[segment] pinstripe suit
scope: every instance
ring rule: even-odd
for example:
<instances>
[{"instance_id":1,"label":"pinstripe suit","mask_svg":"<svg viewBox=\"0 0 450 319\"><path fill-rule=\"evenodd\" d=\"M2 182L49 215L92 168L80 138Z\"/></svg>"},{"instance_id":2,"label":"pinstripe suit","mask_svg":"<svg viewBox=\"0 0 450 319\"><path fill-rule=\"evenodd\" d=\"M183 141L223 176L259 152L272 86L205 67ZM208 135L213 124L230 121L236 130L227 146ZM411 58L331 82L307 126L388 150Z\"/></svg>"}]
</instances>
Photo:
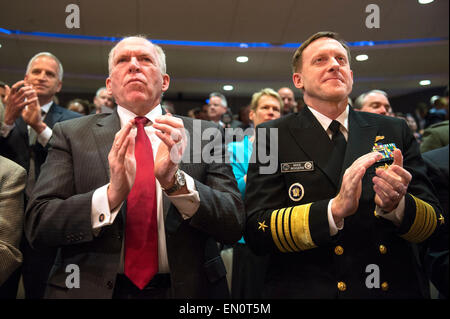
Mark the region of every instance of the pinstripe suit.
<instances>
[{"instance_id":1,"label":"pinstripe suit","mask_svg":"<svg viewBox=\"0 0 450 319\"><path fill-rule=\"evenodd\" d=\"M23 215L24 211L23 192L26 182L26 174L25 170L17 164L9 160L4 157L0 156L0 296L7 296L4 284L13 272L19 267L22 262L22 254L19 248L22 233ZM14 282L15 286L12 290L17 290L17 282ZM14 292L12 292L13 296L8 296L15 298Z\"/></svg>"},{"instance_id":2,"label":"pinstripe suit","mask_svg":"<svg viewBox=\"0 0 450 319\"><path fill-rule=\"evenodd\" d=\"M116 133L120 128L118 115L116 110L113 114L98 114L55 125L49 153L26 213L25 232L32 246L59 247L59 252L46 293L47 298L109 298L113 295L114 280L118 270L124 230L124 207L111 226L103 228L98 238L93 236L90 213L92 196L95 189L109 183L109 169L107 157ZM193 178L200 197L200 207L192 218L185 220L164 195L164 210L167 250L172 283L172 296L176 298L195 298L224 297L227 292L224 268L218 252L216 242L232 243L238 240L242 233L244 221L243 207L230 164L185 163L181 162L179 167ZM67 275L64 268L69 264L77 264L80 268L80 289L66 289L65 282ZM190 137L190 143L201 140L201 136L194 135L192 119L182 118ZM219 127L211 123L201 120L201 129ZM202 141L203 146L209 141ZM223 161L225 154L220 154Z\"/></svg>"}]
</instances>

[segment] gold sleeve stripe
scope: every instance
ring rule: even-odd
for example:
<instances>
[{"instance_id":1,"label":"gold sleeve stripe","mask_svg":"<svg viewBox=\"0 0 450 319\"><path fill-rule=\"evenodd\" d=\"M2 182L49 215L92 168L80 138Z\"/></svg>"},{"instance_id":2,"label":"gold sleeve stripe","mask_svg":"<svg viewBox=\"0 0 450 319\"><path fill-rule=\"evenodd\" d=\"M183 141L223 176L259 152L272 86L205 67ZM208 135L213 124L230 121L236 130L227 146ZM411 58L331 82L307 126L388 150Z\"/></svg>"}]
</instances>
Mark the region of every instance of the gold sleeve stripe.
<instances>
[{"instance_id":1,"label":"gold sleeve stripe","mask_svg":"<svg viewBox=\"0 0 450 319\"><path fill-rule=\"evenodd\" d=\"M286 251L293 252L292 248L291 250L286 240L286 238L284 230L284 222L283 224L285 214L287 208L284 208L280 210L277 217L277 226L276 231L277 229L277 235L279 239L281 244L285 249Z\"/></svg>"},{"instance_id":2,"label":"gold sleeve stripe","mask_svg":"<svg viewBox=\"0 0 450 319\"><path fill-rule=\"evenodd\" d=\"M309 214L312 203L308 204L274 210L271 216L271 232L273 240L275 244L281 252L290 252L306 250L316 247L311 236L309 226Z\"/></svg>"},{"instance_id":3,"label":"gold sleeve stripe","mask_svg":"<svg viewBox=\"0 0 450 319\"><path fill-rule=\"evenodd\" d=\"M281 243L280 239L278 235L277 228L277 221L279 213L279 210L274 210L271 215L271 230L272 238L274 242L278 248L281 252L287 252L286 250Z\"/></svg>"},{"instance_id":4,"label":"gold sleeve stripe","mask_svg":"<svg viewBox=\"0 0 450 319\"><path fill-rule=\"evenodd\" d=\"M414 243L419 243L427 239L434 231L437 225L437 220L435 211L433 207L427 203L411 195L415 202L416 208L416 215L413 223L409 231L405 234L400 237L404 238L404 239Z\"/></svg>"},{"instance_id":5,"label":"gold sleeve stripe","mask_svg":"<svg viewBox=\"0 0 450 319\"><path fill-rule=\"evenodd\" d=\"M293 240L291 229L291 216L292 207L288 207L290 208L287 208L283 217L283 233L288 246L290 251L299 251L299 249L295 244Z\"/></svg>"},{"instance_id":6,"label":"gold sleeve stripe","mask_svg":"<svg viewBox=\"0 0 450 319\"><path fill-rule=\"evenodd\" d=\"M309 213L312 203L303 205L295 206L292 213L292 229L293 239L295 243L299 246L301 250L305 250L310 249L316 247L313 241L310 233L309 220Z\"/></svg>"}]
</instances>

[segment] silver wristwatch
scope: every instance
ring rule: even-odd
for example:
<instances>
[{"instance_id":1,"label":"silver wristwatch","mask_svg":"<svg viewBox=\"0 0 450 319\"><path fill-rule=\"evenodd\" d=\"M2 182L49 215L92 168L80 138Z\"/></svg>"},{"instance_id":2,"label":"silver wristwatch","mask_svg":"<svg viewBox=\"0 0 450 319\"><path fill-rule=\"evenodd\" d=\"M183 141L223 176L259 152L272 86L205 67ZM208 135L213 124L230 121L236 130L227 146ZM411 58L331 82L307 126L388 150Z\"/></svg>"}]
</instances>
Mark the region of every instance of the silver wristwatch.
<instances>
[{"instance_id":1,"label":"silver wristwatch","mask_svg":"<svg viewBox=\"0 0 450 319\"><path fill-rule=\"evenodd\" d=\"M175 176L175 181L174 185L167 189L162 188L166 194L169 195L182 188L186 183L186 182L183 170L177 169L174 176Z\"/></svg>"}]
</instances>

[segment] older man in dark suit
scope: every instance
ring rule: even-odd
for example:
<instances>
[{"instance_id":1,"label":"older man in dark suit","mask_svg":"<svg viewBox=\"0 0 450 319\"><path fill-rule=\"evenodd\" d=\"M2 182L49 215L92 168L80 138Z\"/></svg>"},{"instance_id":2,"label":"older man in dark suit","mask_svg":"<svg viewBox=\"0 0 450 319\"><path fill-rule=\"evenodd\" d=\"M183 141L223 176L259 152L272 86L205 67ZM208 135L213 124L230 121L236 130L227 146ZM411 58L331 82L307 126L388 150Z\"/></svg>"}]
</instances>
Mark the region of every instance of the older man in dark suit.
<instances>
[{"instance_id":1,"label":"older man in dark suit","mask_svg":"<svg viewBox=\"0 0 450 319\"><path fill-rule=\"evenodd\" d=\"M79 117L80 115L57 105L53 101L55 94L62 90L63 68L58 58L49 52L40 52L31 58L27 66L24 80L16 82L11 88L6 87L5 110L4 118L0 131L0 154L14 161L26 169L28 174L26 190L26 201L31 194L35 181L40 173L40 167L45 161L48 150L48 142L52 135L52 129L55 123ZM42 298L46 280L55 256L55 252L51 250L41 251L32 250L27 241L22 240L22 249L24 256L23 269L24 285L26 298Z\"/></svg>"},{"instance_id":2,"label":"older man in dark suit","mask_svg":"<svg viewBox=\"0 0 450 319\"><path fill-rule=\"evenodd\" d=\"M117 111L110 114L100 114L56 125L48 158L27 209L25 227L27 236L33 246L58 247L59 252L45 296L49 298L222 298L227 297L226 273L216 242L233 243L241 237L244 222L243 207L230 165L225 164L221 135L222 130L213 123L172 116L163 111L160 104L162 93L168 89L170 80L166 72L164 51L144 38L130 37L122 40L111 50L109 58L109 77L105 83L118 104ZM79 288L73 288L77 280L68 284L67 266L79 269ZM210 133L206 142L202 133L207 127ZM208 152L202 152L203 146L208 147Z\"/></svg>"},{"instance_id":3,"label":"older man in dark suit","mask_svg":"<svg viewBox=\"0 0 450 319\"><path fill-rule=\"evenodd\" d=\"M353 111L348 105L348 96L352 89L353 81L348 47L334 32L320 32L307 39L295 53L293 61L293 80L296 87L303 90L306 107L300 112L260 125L257 132L255 149L256 163L250 163L247 178L246 198L247 218L245 239L256 252L271 254L263 296L274 298L424 298L428 290L422 285L426 282L423 270L416 262L412 243L424 242L438 231L443 220L438 202L432 193L418 145L404 121L375 114ZM260 154L271 154L270 159L277 164L270 174L264 174L265 162ZM270 147L272 134L263 134L266 127L278 133L277 151Z\"/></svg>"}]
</instances>

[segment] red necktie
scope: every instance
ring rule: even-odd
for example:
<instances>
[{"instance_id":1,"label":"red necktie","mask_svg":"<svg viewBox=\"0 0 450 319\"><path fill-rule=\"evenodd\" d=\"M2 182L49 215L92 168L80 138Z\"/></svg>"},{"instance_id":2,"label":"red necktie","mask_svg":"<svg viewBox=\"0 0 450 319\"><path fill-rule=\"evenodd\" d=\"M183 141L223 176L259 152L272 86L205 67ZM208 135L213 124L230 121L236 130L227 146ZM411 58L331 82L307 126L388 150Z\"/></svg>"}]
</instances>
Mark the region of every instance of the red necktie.
<instances>
[{"instance_id":1,"label":"red necktie","mask_svg":"<svg viewBox=\"0 0 450 319\"><path fill-rule=\"evenodd\" d=\"M135 142L136 176L132 189L128 196L127 201L125 244L125 260L124 273L138 288L143 289L158 271L158 248L156 188L154 172L154 162L151 142L145 132L144 127L149 121L146 117L136 117L135 122L137 129L137 134Z\"/></svg>"}]
</instances>

